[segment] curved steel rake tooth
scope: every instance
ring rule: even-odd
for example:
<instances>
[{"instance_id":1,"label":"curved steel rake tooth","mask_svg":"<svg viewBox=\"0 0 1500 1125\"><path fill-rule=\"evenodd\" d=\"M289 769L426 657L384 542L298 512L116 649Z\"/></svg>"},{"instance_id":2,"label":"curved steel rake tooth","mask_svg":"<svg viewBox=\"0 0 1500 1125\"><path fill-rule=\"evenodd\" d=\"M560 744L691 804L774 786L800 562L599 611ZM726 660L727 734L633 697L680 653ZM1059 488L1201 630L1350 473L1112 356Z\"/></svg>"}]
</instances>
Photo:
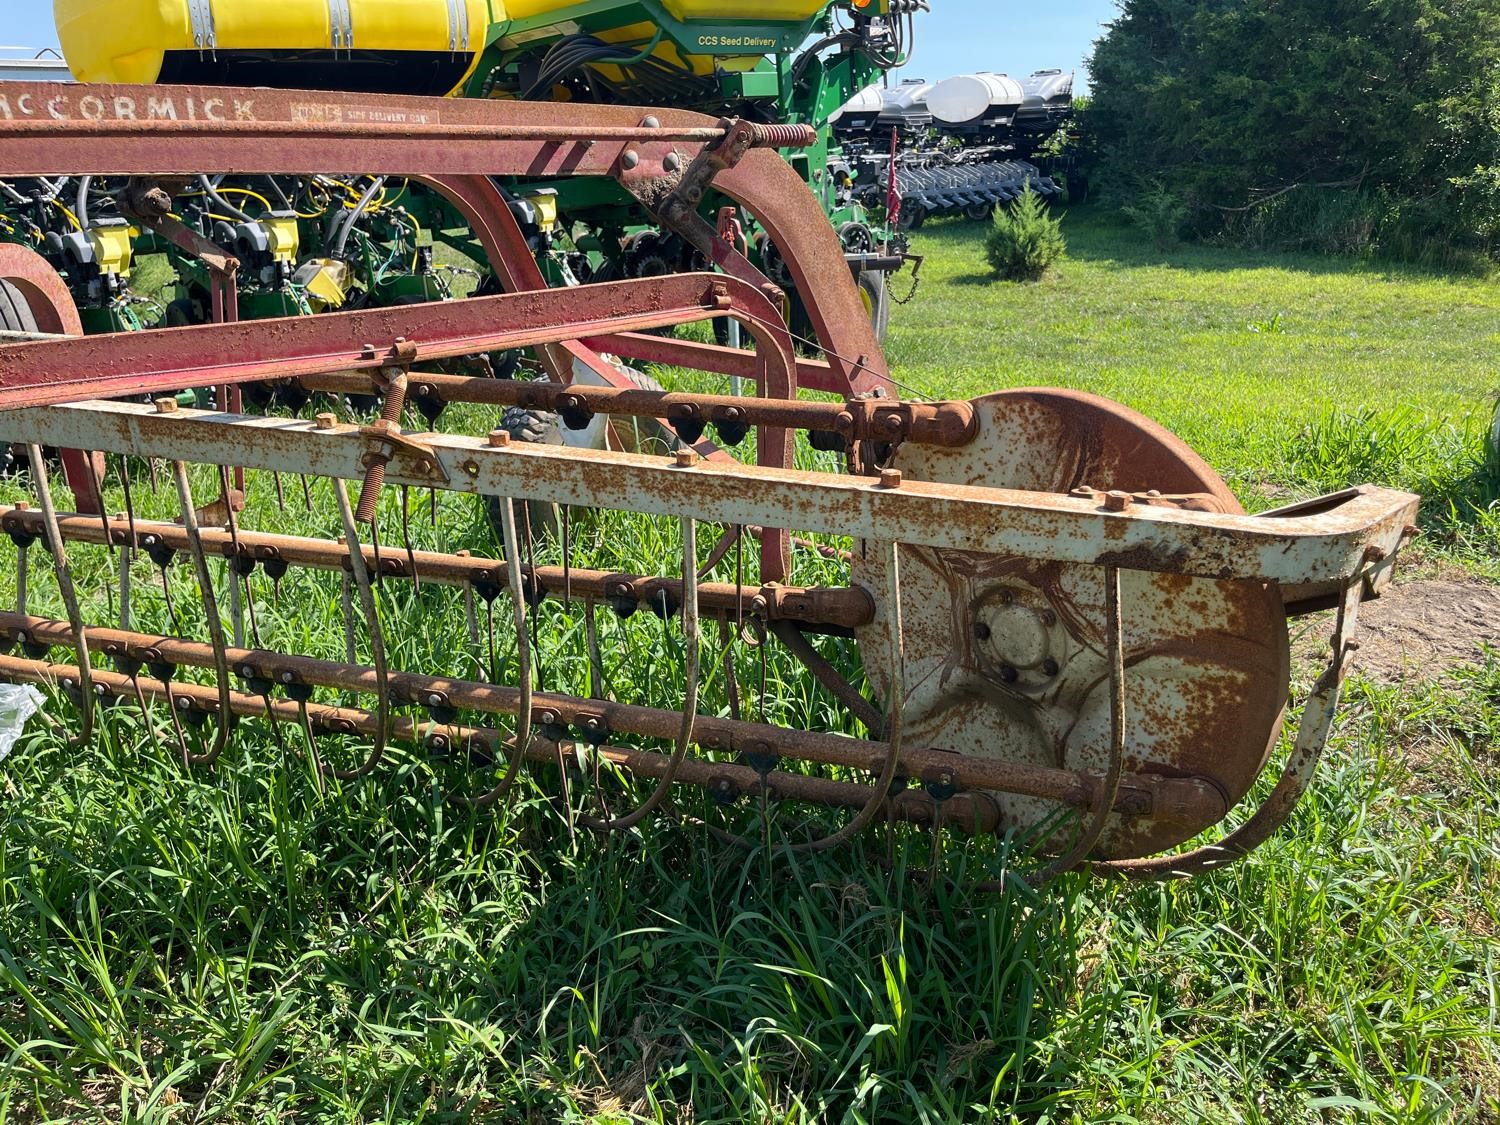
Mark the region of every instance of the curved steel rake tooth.
<instances>
[{"instance_id":1,"label":"curved steel rake tooth","mask_svg":"<svg viewBox=\"0 0 1500 1125\"><path fill-rule=\"evenodd\" d=\"M18 546L18 557L16 581L16 612L21 615L28 615L29 543L25 546Z\"/></svg>"},{"instance_id":2,"label":"curved steel rake tooth","mask_svg":"<svg viewBox=\"0 0 1500 1125\"><path fill-rule=\"evenodd\" d=\"M603 818L580 815L577 823L596 831L626 830L640 823L666 801L693 739L698 710L700 629L697 570L696 521L688 516L682 519L683 539L682 580L683 593L681 610L685 653L685 697L681 724L674 752L654 790L632 811L619 817Z\"/></svg>"},{"instance_id":3,"label":"curved steel rake tooth","mask_svg":"<svg viewBox=\"0 0 1500 1125\"><path fill-rule=\"evenodd\" d=\"M519 702L514 747L506 762L505 773L492 789L475 798L450 794L449 799L463 807L486 808L493 805L510 791L516 780L532 738L533 691L530 646L527 628L526 602L523 587L514 508L510 497L502 497L501 510L502 528L507 546L505 562L513 607L517 646ZM493 618L491 612L491 637L493 646Z\"/></svg>"},{"instance_id":4,"label":"curved steel rake tooth","mask_svg":"<svg viewBox=\"0 0 1500 1125\"><path fill-rule=\"evenodd\" d=\"M410 488L403 485L400 490L403 540L407 556L408 565L413 583L414 593L420 594L421 588L421 582L411 532L410 509Z\"/></svg>"},{"instance_id":5,"label":"curved steel rake tooth","mask_svg":"<svg viewBox=\"0 0 1500 1125\"><path fill-rule=\"evenodd\" d=\"M329 772L341 780L354 780L369 774L383 758L388 744L390 728L390 707L389 676L382 630L369 574L345 482L336 476L333 480L335 494L345 531L345 537L355 587L358 593L371 651L371 663L376 675L377 687L377 727L372 750L363 763L352 771L329 767ZM348 635L351 648L353 644L352 630Z\"/></svg>"},{"instance_id":6,"label":"curved steel rake tooth","mask_svg":"<svg viewBox=\"0 0 1500 1125\"><path fill-rule=\"evenodd\" d=\"M1123 639L1120 600L1120 577L1118 568L1108 567L1105 571L1105 597L1108 634L1111 734L1110 757L1106 776L1088 824L1068 852L1050 862L1042 869L1027 876L1026 883L1033 887L1039 887L1082 864L1098 842L1113 811L1123 772L1125 752L1125 697ZM940 824L935 819L934 832L940 832Z\"/></svg>"},{"instance_id":7,"label":"curved steel rake tooth","mask_svg":"<svg viewBox=\"0 0 1500 1125\"><path fill-rule=\"evenodd\" d=\"M66 549L60 531L44 458L40 446L34 443L27 446L33 481L41 508L46 532L46 544L50 550L59 587L73 632L78 661L81 718L82 724L77 743L86 744L92 739L95 696L86 629L78 602Z\"/></svg>"},{"instance_id":8,"label":"curved steel rake tooth","mask_svg":"<svg viewBox=\"0 0 1500 1125\"><path fill-rule=\"evenodd\" d=\"M172 471L182 512L183 524L196 573L214 654L219 702L214 748L201 755L185 754L185 761L191 765L211 765L222 755L229 743L233 712L230 697L230 678L225 637L195 508L185 462L173 460Z\"/></svg>"},{"instance_id":9,"label":"curved steel rake tooth","mask_svg":"<svg viewBox=\"0 0 1500 1125\"><path fill-rule=\"evenodd\" d=\"M890 795L898 768L902 748L904 703L903 630L899 572L899 544L893 540L888 544L887 577L887 597L892 619L890 633L890 683L888 691L890 700L886 722L887 752L880 775L866 804L849 823L837 831L816 839L788 846L793 853L819 852L839 846L853 838L874 822Z\"/></svg>"}]
</instances>

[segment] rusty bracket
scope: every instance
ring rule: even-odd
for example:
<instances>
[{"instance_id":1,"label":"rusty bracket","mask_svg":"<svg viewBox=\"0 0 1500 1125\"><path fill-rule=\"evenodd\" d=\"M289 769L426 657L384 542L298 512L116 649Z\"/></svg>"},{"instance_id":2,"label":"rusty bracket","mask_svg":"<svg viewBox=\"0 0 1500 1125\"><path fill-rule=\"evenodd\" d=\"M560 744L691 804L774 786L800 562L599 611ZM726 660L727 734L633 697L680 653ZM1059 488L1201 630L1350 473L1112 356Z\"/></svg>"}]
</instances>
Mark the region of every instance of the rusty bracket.
<instances>
[{"instance_id":1,"label":"rusty bracket","mask_svg":"<svg viewBox=\"0 0 1500 1125\"><path fill-rule=\"evenodd\" d=\"M120 209L127 218L135 220L203 263L217 279L234 279L241 264L240 260L171 215L174 190L180 190L185 181L132 177L126 188L117 198Z\"/></svg>"},{"instance_id":2,"label":"rusty bracket","mask_svg":"<svg viewBox=\"0 0 1500 1125\"><path fill-rule=\"evenodd\" d=\"M447 484L451 478L432 446L403 433L397 424L382 419L360 429L363 452L360 460L367 473L377 467L385 467L400 456L402 473L436 484Z\"/></svg>"},{"instance_id":3,"label":"rusty bracket","mask_svg":"<svg viewBox=\"0 0 1500 1125\"><path fill-rule=\"evenodd\" d=\"M971 403L960 401L933 403L920 403L877 398L851 398L835 421L835 432L848 441L877 441L895 444L907 441L952 448L966 445L977 436L979 427L978 416Z\"/></svg>"}]
</instances>

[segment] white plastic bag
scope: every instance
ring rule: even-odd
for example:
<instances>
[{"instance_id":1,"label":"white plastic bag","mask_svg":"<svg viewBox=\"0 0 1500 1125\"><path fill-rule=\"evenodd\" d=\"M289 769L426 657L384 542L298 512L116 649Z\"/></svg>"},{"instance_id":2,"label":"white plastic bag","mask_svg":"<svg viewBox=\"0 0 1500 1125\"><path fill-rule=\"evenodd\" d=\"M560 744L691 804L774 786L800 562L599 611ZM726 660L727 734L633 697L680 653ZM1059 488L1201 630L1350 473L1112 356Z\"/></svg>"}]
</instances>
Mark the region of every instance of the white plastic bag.
<instances>
[{"instance_id":1,"label":"white plastic bag","mask_svg":"<svg viewBox=\"0 0 1500 1125\"><path fill-rule=\"evenodd\" d=\"M28 720L39 711L44 701L43 694L31 685L0 684L0 762L7 757L20 737Z\"/></svg>"}]
</instances>

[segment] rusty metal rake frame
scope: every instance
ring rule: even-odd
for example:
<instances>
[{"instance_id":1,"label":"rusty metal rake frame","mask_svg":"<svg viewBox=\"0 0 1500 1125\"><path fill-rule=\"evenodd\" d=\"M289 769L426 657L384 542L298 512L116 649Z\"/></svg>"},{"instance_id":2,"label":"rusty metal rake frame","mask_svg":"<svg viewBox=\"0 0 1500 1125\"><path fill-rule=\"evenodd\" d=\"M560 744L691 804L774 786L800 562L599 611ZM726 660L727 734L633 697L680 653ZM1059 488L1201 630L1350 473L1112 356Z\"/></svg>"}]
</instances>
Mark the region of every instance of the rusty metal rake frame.
<instances>
[{"instance_id":1,"label":"rusty metal rake frame","mask_svg":"<svg viewBox=\"0 0 1500 1125\"><path fill-rule=\"evenodd\" d=\"M176 120L144 122L136 88L26 87L0 126L8 175L104 173L145 177L200 168L252 173L363 171L413 175L445 194L471 222L507 292L498 297L253 324L232 323L111 338L52 338L0 347L0 404L8 433L34 449L36 484L47 493L42 445L171 461L185 526L56 513L51 502L0 511L0 524L19 544L48 543L61 585L68 582L65 540L190 551L211 625L210 644L86 626L73 598L66 621L0 613L0 646L27 645L28 660L0 654L0 676L78 688L88 730L95 696L166 700L171 708L219 717L210 763L222 753L235 714L372 736L375 750L347 778L373 771L390 739L424 740L423 723L393 714L399 700L442 715L442 743L505 759L502 779L471 805L500 801L524 761L561 762L560 740L585 741L599 757L658 783L630 814L583 819L585 827L628 828L664 806L678 782L732 794L774 794L857 810L846 826L803 847L839 844L882 818L983 833L1004 829L992 792L1050 799L1085 814L1078 839L1039 874L1047 878L1085 863L1108 815L1219 821L1228 804L1211 780L1125 769L1120 751L1128 680L1119 635L1119 573L1130 570L1278 585L1307 602L1331 598L1341 605L1333 658L1304 714L1295 752L1270 803L1218 846L1174 857L1094 863L1094 870L1131 877L1169 877L1208 869L1253 847L1291 812L1326 738L1345 669L1346 636L1360 596L1380 585L1415 516L1416 497L1366 488L1275 518L1217 514L1193 498L1067 495L907 480L856 451L906 444L958 448L974 438L973 406L899 401L852 283L827 220L770 147L798 137L681 113L517 103L498 105L268 91L168 89L152 95L175 106ZM900 618L899 554L908 546L1097 566L1110 578L1111 762L1104 775L968 756L907 744L901 719L901 628L891 633L894 697L883 730L861 740L696 715L699 605L795 629L850 630L870 620L869 596L858 590L785 588L789 537L776 527L847 536L890 548L886 612ZM590 605L615 598L681 615L692 654L687 706L674 712L535 690L527 637L527 606L552 592L558 575L522 562L511 499L640 511L679 519L686 530L681 581L581 572L560 577ZM76 399L251 381L299 382L308 390L381 392L416 383L441 400L510 403L662 420L699 433L705 423L758 427L757 465L744 465L704 441L672 458L523 446L492 437L402 433L399 400L371 427ZM725 271L547 291L515 220L488 174L611 175ZM373 651L371 668L226 644L206 563L210 547L232 560L345 568L358 592ZM371 581L420 576L512 597L520 674L517 686L422 677L386 667ZM392 484L500 497L508 548L503 562L364 546L343 482L376 479ZM195 526L187 463L334 479L346 543L337 545ZM799 358L778 313L780 294L691 210L708 182L754 212L783 250L828 355L823 363ZM431 360L510 347L536 347L558 385L582 362L605 386L526 388L422 372ZM756 379L757 398L639 393L598 353L602 349ZM700 586L694 529L707 522L761 530L760 578L753 589ZM753 354L640 335L640 331L727 316L738 318L758 343ZM843 477L790 469L791 429L815 431L871 474ZM62 335L74 330L67 298L23 253L0 258ZM833 781L775 768L783 756L877 775L874 785ZM311 703L317 686L377 696L375 712ZM456 723L458 710L515 717L514 734ZM671 755L608 745L614 731L673 742ZM213 670L213 688L170 681L182 665ZM688 754L691 746L741 754L746 764L704 760ZM59 644L74 649L77 665L55 665L42 658ZM89 642L129 672L91 668ZM835 392L843 402L802 402L802 388ZM230 691L231 667L258 692Z\"/></svg>"}]
</instances>

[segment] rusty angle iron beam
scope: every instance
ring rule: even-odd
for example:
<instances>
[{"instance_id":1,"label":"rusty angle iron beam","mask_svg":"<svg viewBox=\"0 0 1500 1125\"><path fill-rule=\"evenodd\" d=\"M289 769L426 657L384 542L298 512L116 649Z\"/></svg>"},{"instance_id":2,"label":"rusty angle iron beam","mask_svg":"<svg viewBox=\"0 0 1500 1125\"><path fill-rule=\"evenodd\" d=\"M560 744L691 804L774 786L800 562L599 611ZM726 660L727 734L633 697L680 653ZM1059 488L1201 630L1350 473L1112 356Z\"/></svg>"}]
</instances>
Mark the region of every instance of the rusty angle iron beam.
<instances>
[{"instance_id":1,"label":"rusty angle iron beam","mask_svg":"<svg viewBox=\"0 0 1500 1125\"><path fill-rule=\"evenodd\" d=\"M607 332L679 325L726 314L742 320L759 343L758 362L776 370L769 382L795 387L795 366L789 339L767 328L774 311L763 292L737 279L717 275L687 274L544 291L530 291L446 302L140 332L50 339L0 346L0 409L41 405L85 397L147 393L199 386L218 386L343 370L368 370L489 351L532 346Z\"/></svg>"},{"instance_id":2,"label":"rusty angle iron beam","mask_svg":"<svg viewBox=\"0 0 1500 1125\"><path fill-rule=\"evenodd\" d=\"M1339 582L1397 551L1415 517L1419 498L1409 493L1367 486L1322 512L1282 518L1195 512L1131 503L1129 496L1075 496L900 480L898 473L880 479L707 461L685 468L669 458L518 443L496 448L477 438L423 434L424 451L417 457L400 450L388 469L391 483L426 487L439 475L453 491L676 516L743 526L775 526L918 546L1233 580L1274 581L1285 584ZM318 429L315 423L188 410L160 414L138 403L97 402L7 412L3 426L13 441L359 480L368 439L355 426Z\"/></svg>"}]
</instances>

